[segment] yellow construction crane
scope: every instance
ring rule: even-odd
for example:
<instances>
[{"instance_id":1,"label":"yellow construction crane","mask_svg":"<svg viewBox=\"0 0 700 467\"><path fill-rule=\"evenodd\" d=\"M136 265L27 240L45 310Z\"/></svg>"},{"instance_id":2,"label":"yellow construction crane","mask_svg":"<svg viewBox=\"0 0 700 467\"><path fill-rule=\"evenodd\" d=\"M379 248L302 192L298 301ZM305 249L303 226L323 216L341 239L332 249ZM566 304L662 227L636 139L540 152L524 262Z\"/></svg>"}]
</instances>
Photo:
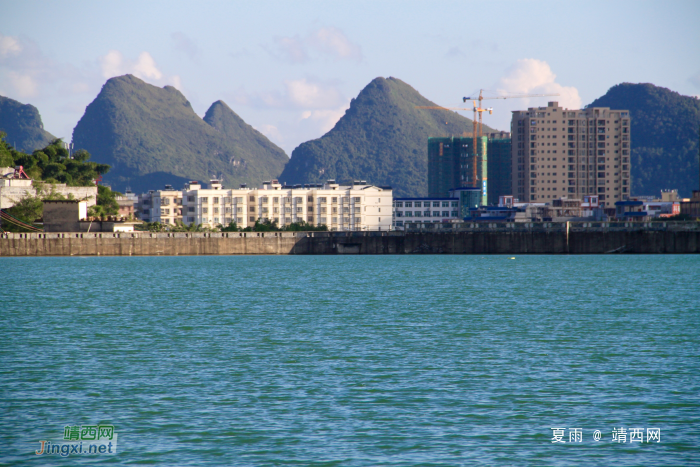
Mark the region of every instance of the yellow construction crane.
<instances>
[{"instance_id":1,"label":"yellow construction crane","mask_svg":"<svg viewBox=\"0 0 700 467\"><path fill-rule=\"evenodd\" d=\"M474 114L473 123L473 129L472 133L473 139L473 149L474 153L473 172L472 181L473 187L478 188L480 183L477 179L478 152L477 149L477 135L481 137L481 116L483 112L489 112L489 115L493 113L493 108L485 108L477 107L476 101L473 101L473 109L435 106L417 106L414 108L423 109L448 110L473 110ZM477 113L479 117L477 122Z\"/></svg>"},{"instance_id":2,"label":"yellow construction crane","mask_svg":"<svg viewBox=\"0 0 700 467\"><path fill-rule=\"evenodd\" d=\"M473 157L474 155L472 182L475 188L479 187L477 176L478 157L477 138L483 136L483 128L482 115L484 112L493 113L493 108L482 108L482 100L525 98L553 96L559 96L559 93L551 94L524 94L504 95L489 97L483 97L483 89L480 89L478 97L463 97L463 102L469 100L473 100L473 109L436 106L416 106L416 108L421 109L459 110L473 110L474 114L473 123ZM475 101L479 101L478 105Z\"/></svg>"},{"instance_id":3,"label":"yellow construction crane","mask_svg":"<svg viewBox=\"0 0 700 467\"><path fill-rule=\"evenodd\" d=\"M482 136L482 123L481 112L488 109L481 109L483 100L504 99L524 98L537 97L555 96L559 96L559 93L551 94L524 94L504 95L489 97L483 97L484 90L480 88L478 97L463 97L463 102L470 100L474 101L479 100L478 110L479 108L479 119L478 136ZM476 107L476 103L474 103L475 109ZM476 116L476 109L475 114Z\"/></svg>"}]
</instances>

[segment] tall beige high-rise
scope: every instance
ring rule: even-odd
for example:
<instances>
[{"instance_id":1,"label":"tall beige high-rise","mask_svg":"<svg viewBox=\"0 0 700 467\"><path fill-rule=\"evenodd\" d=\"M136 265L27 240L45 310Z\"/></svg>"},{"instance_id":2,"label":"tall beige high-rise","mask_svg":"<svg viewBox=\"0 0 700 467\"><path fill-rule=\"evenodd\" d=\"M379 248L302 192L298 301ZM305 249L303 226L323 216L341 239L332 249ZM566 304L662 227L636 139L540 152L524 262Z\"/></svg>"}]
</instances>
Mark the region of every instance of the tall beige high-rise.
<instances>
[{"instance_id":1,"label":"tall beige high-rise","mask_svg":"<svg viewBox=\"0 0 700 467\"><path fill-rule=\"evenodd\" d=\"M602 205L610 207L617 201L628 199L630 195L630 150L631 140L629 112L625 110L613 110L603 107L574 110L559 107L558 102L549 102L547 107L539 107L521 111L514 111L511 124L512 140L512 180L513 194L522 201L545 202L563 197L583 199L585 195L598 195Z\"/></svg>"}]
</instances>

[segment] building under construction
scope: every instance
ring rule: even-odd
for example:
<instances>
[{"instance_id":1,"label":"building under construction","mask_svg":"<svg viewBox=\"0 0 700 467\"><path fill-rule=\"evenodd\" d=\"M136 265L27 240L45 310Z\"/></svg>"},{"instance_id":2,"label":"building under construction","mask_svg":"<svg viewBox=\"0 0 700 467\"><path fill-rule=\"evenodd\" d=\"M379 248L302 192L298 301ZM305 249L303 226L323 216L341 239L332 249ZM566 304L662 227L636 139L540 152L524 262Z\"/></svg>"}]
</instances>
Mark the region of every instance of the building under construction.
<instances>
[{"instance_id":1,"label":"building under construction","mask_svg":"<svg viewBox=\"0 0 700 467\"><path fill-rule=\"evenodd\" d=\"M433 137L428 139L428 173L429 197L445 197L450 196L450 190L462 188L479 188L481 192L481 205L497 204L499 196L511 195L511 144L510 133L500 132L477 138L477 151L476 172L474 165L473 137Z\"/></svg>"},{"instance_id":2,"label":"building under construction","mask_svg":"<svg viewBox=\"0 0 700 467\"><path fill-rule=\"evenodd\" d=\"M498 133L490 133L488 136L488 143L487 147L488 161L487 167L488 175L488 204L493 206L498 205L499 197L504 196L512 195L512 173L511 158L512 158L510 133L504 132Z\"/></svg>"},{"instance_id":3,"label":"building under construction","mask_svg":"<svg viewBox=\"0 0 700 467\"><path fill-rule=\"evenodd\" d=\"M482 188L483 205L487 202L488 173L487 168L487 137L476 137L477 145L475 156L473 137L432 137L428 139L428 185L430 197L448 197L451 189L456 188Z\"/></svg>"}]
</instances>

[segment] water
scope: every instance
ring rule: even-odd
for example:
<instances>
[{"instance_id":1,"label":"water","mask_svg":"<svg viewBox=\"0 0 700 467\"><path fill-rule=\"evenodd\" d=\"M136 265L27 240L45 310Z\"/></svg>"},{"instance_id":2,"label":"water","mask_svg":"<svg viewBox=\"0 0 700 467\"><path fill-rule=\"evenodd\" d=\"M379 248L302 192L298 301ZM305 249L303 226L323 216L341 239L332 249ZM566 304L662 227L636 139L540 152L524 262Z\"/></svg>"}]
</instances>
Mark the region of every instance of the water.
<instances>
[{"instance_id":1,"label":"water","mask_svg":"<svg viewBox=\"0 0 700 467\"><path fill-rule=\"evenodd\" d=\"M88 258L0 258L2 319L0 327L0 461L13 465L82 465L113 464L278 466L549 465L700 465L700 256L488 256L236 257ZM112 424L119 435L117 456L36 456L39 440L62 438L64 425ZM621 427L661 428L660 443L628 443L611 443L612 429ZM569 428L582 428L583 442L569 443ZM553 427L563 427L565 444L552 444ZM602 441L592 439L595 429L602 431Z\"/></svg>"}]
</instances>

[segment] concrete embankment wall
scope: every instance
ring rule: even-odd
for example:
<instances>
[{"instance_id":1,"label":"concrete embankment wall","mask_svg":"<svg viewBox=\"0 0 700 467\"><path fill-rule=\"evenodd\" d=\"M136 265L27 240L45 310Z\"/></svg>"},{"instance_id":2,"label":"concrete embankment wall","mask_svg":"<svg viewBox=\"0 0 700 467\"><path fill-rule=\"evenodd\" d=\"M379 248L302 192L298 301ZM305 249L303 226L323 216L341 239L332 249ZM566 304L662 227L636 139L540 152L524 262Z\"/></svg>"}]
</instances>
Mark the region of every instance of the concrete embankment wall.
<instances>
[{"instance_id":1,"label":"concrete embankment wall","mask_svg":"<svg viewBox=\"0 0 700 467\"><path fill-rule=\"evenodd\" d=\"M595 229L534 228L530 229L491 229L479 227L472 229L425 232L397 232L223 233L64 233L0 234L0 256L150 256L205 255L370 254L594 254L617 253L653 254L676 253L700 253L700 228L673 229L657 228Z\"/></svg>"}]
</instances>

